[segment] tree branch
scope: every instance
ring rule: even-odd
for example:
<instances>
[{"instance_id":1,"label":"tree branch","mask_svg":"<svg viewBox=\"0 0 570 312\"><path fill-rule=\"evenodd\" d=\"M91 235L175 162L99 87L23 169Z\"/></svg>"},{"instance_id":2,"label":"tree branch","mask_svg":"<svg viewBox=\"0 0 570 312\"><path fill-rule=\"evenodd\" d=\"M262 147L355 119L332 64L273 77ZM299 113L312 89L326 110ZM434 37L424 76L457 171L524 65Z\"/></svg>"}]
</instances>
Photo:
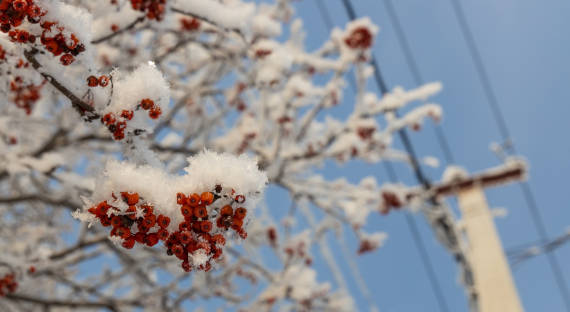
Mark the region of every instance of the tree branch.
<instances>
[{"instance_id":1,"label":"tree branch","mask_svg":"<svg viewBox=\"0 0 570 312\"><path fill-rule=\"evenodd\" d=\"M145 17L146 16L140 16L124 28L118 30L100 38L92 40L91 43L94 44L98 44L111 39L116 36L130 30L136 26L140 22L144 21Z\"/></svg>"},{"instance_id":2,"label":"tree branch","mask_svg":"<svg viewBox=\"0 0 570 312\"><path fill-rule=\"evenodd\" d=\"M72 106L77 110L80 115L84 117L86 121L91 121L100 118L99 114L95 112L94 108L80 99L62 84L51 75L40 71L41 65L34 56L39 52L36 48L31 48L33 49L24 51L24 54L28 62L31 63L33 68L39 73L53 86L71 101Z\"/></svg>"}]
</instances>

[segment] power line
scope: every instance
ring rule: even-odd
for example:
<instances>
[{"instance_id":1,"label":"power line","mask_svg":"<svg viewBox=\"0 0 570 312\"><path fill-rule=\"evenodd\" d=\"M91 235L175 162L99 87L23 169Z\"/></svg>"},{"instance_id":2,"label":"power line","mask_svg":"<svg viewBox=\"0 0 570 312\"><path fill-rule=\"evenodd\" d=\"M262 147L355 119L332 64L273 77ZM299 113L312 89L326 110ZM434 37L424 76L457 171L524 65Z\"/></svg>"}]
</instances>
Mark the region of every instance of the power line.
<instances>
[{"instance_id":1,"label":"power line","mask_svg":"<svg viewBox=\"0 0 570 312\"><path fill-rule=\"evenodd\" d=\"M416 221L412 216L407 213L405 215L406 221L414 241L427 274L435 296L441 311L447 311L449 310L440 285L437 279L433 265L430 260L424 243L420 236ZM401 139L404 144L406 149L410 155L411 163L414 171L417 178L424 187L429 188L430 183L421 170L419 166L415 152L406 133L403 129L398 132ZM382 95L386 94L388 90L386 83L381 73L380 68L375 58L373 56L371 62L374 69L375 80ZM390 162L383 162L386 170L391 181L394 183L398 181L397 176ZM350 19L352 20L356 19L356 13L351 3L347 0L343 0L344 7ZM324 10L322 6L319 6L320 10Z\"/></svg>"},{"instance_id":2,"label":"power line","mask_svg":"<svg viewBox=\"0 0 570 312\"><path fill-rule=\"evenodd\" d=\"M473 35L468 24L462 7L458 0L450 0L460 27L461 32L468 46L470 55L474 64L485 95L490 106L496 123L501 134L503 140L508 146L512 152L516 154L516 150L513 143L503 114L500 108L495 94L491 84ZM520 185L527 205L531 213L534 225L542 242L548 242L548 237L546 227L530 186L527 182L521 182ZM554 253L547 253L547 258L555 279L557 285L566 307L566 311L570 312L570 296L568 291L568 287L556 256Z\"/></svg>"},{"instance_id":3,"label":"power line","mask_svg":"<svg viewBox=\"0 0 570 312\"><path fill-rule=\"evenodd\" d=\"M416 221L409 213L405 213L405 218L416 248L420 254L420 258L428 276L428 278L432 287L431 288L442 311L448 311L447 305L445 302L442 289L436 277L435 271L428 255L426 247L420 235ZM317 0L316 4L324 21L327 28L332 30L333 24L330 15L326 7L322 2L322 0ZM391 182L395 183L399 180L391 163L387 161L382 163L386 171ZM379 88L382 94L388 92L386 85L383 80L382 76L375 71L376 81L379 81ZM356 91L356 84L352 75L349 78L353 91ZM352 9L352 19L354 19L354 12Z\"/></svg>"},{"instance_id":4,"label":"power line","mask_svg":"<svg viewBox=\"0 0 570 312\"><path fill-rule=\"evenodd\" d=\"M391 0L385 0L384 2L389 18L392 22L399 43L402 48L407 63L413 78L416 85L421 85L425 82L421 75L416 61L413 55L409 44L394 8ZM440 125L435 123L434 128L438 142L448 165L455 163L448 141Z\"/></svg>"},{"instance_id":5,"label":"power line","mask_svg":"<svg viewBox=\"0 0 570 312\"><path fill-rule=\"evenodd\" d=\"M409 213L404 213L408 228L413 238L414 244L420 255L420 258L428 276L428 278L432 287L431 288L442 311L449 311L445 302L442 289L436 277L435 271L428 255L426 247L420 235L416 221ZM332 29L333 23L329 13L326 7L322 2L322 0L317 0L316 3L325 24L328 29ZM391 163L386 160L383 164L386 171L391 182L395 183L399 180L395 171ZM381 81L381 85L380 90L383 95L387 92L387 88L381 76L376 76L377 81ZM350 85L354 92L356 89L356 83L353 76L349 76Z\"/></svg>"},{"instance_id":6,"label":"power line","mask_svg":"<svg viewBox=\"0 0 570 312\"><path fill-rule=\"evenodd\" d=\"M513 266L517 265L524 261L537 256L541 254L548 253L552 252L570 241L570 231L563 234L556 238L545 243L541 242L537 244L528 245L523 248L519 248L515 250L511 250L508 254L509 258L512 259Z\"/></svg>"}]
</instances>

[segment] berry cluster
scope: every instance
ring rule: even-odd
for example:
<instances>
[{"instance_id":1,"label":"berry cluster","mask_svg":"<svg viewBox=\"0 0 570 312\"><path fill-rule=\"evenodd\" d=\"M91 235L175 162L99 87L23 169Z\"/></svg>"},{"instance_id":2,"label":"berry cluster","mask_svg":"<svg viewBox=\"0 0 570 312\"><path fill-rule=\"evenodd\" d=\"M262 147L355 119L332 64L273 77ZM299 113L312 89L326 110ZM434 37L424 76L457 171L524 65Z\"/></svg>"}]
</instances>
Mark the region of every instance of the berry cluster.
<instances>
[{"instance_id":1,"label":"berry cluster","mask_svg":"<svg viewBox=\"0 0 570 312\"><path fill-rule=\"evenodd\" d=\"M13 273L8 273L10 274L6 274L1 278L0 279L0 297L2 297L9 293L11 293L15 292L18 286L18 284Z\"/></svg>"},{"instance_id":2,"label":"berry cluster","mask_svg":"<svg viewBox=\"0 0 570 312\"><path fill-rule=\"evenodd\" d=\"M166 254L175 256L182 261L181 267L187 272L191 271L193 267L200 270L209 271L212 266L211 261L221 258L226 240L225 234L231 229L243 239L247 238L247 232L243 229L244 219L247 213L247 209L242 207L231 207L245 202L245 195L221 195L222 187L218 185L213 192L194 193L187 195L178 192L175 199L180 207L176 220L183 220L176 226L171 224L171 218L163 214L158 214L155 208L141 198L138 193L121 192L121 198L129 207L123 212L116 205L103 201L88 209L100 222L104 227L113 226L110 235L122 238L122 246L128 249L133 248L136 242L152 247L162 240L167 249ZM113 199L117 200L113 193Z\"/></svg>"},{"instance_id":3,"label":"berry cluster","mask_svg":"<svg viewBox=\"0 0 570 312\"><path fill-rule=\"evenodd\" d=\"M87 85L90 87L96 87L98 86L105 87L109 84L110 80L109 76L103 75L98 78L92 75L87 78Z\"/></svg>"},{"instance_id":4,"label":"berry cluster","mask_svg":"<svg viewBox=\"0 0 570 312\"><path fill-rule=\"evenodd\" d=\"M404 206L404 204L397 194L394 193L389 191L382 191L382 199L383 201L380 208L380 213L384 215L388 214L390 210L394 209L398 210Z\"/></svg>"},{"instance_id":5,"label":"berry cluster","mask_svg":"<svg viewBox=\"0 0 570 312\"><path fill-rule=\"evenodd\" d=\"M44 29L40 38L45 48L55 56L61 55L60 62L65 66L69 65L74 62L75 58L74 57L85 50L85 46L80 42L74 34L71 34L67 39L63 34L64 28L57 25L57 22L46 22L41 23L42 28Z\"/></svg>"},{"instance_id":6,"label":"berry cluster","mask_svg":"<svg viewBox=\"0 0 570 312\"><path fill-rule=\"evenodd\" d=\"M146 12L146 17L152 20L153 19L160 21L162 20L165 10L165 6L166 0L130 0L133 9L143 12Z\"/></svg>"},{"instance_id":7,"label":"berry cluster","mask_svg":"<svg viewBox=\"0 0 570 312\"><path fill-rule=\"evenodd\" d=\"M114 140L122 140L125 136L125 130L127 125L127 121L131 120L134 116L134 110L122 110L118 117L113 113L107 113L101 118L101 122L106 125L110 132L113 133ZM156 119L160 116L162 112L159 106L155 105L155 103L151 99L145 98L139 104L136 109L142 108L144 110L148 110L150 119ZM88 79L88 85L92 87L90 78L97 80L97 78L91 75ZM99 78L98 82L101 86L101 78ZM105 75L100 77L106 77Z\"/></svg>"},{"instance_id":8,"label":"berry cluster","mask_svg":"<svg viewBox=\"0 0 570 312\"><path fill-rule=\"evenodd\" d=\"M24 30L15 29L9 31L8 34L12 42L24 43L28 42L31 43L35 43L36 37L28 32Z\"/></svg>"},{"instance_id":9,"label":"berry cluster","mask_svg":"<svg viewBox=\"0 0 570 312\"><path fill-rule=\"evenodd\" d=\"M366 49L371 47L372 43L372 34L367 28L363 27L358 27L352 31L350 35L344 40L347 46L353 49Z\"/></svg>"},{"instance_id":10,"label":"berry cluster","mask_svg":"<svg viewBox=\"0 0 570 312\"><path fill-rule=\"evenodd\" d=\"M33 0L0 0L0 30L5 33L8 33L11 41L21 43L35 43L37 35L29 33L28 31L19 29L13 29L11 28L20 26L25 18L29 23L34 24L41 23L42 32L40 38L41 43L47 51L51 52L55 56L60 56L60 62L66 66L74 62L76 56L85 50L85 46L80 42L73 33L67 38L63 33L65 27L59 26L57 22L40 20L46 13L42 8L35 4Z\"/></svg>"},{"instance_id":11,"label":"berry cluster","mask_svg":"<svg viewBox=\"0 0 570 312\"><path fill-rule=\"evenodd\" d=\"M17 27L21 25L23 21L27 18L28 22L35 24L39 22L41 17L46 14L39 6L35 5L33 0L0 0L0 18L1 30L5 33L9 32L12 27Z\"/></svg>"},{"instance_id":12,"label":"berry cluster","mask_svg":"<svg viewBox=\"0 0 570 312\"><path fill-rule=\"evenodd\" d=\"M367 140L371 139L374 133L375 129L374 127L358 127L356 133L357 131L357 135L363 140Z\"/></svg>"},{"instance_id":13,"label":"berry cluster","mask_svg":"<svg viewBox=\"0 0 570 312\"><path fill-rule=\"evenodd\" d=\"M200 26L200 22L198 19L194 18L181 18L180 21L182 30L190 31L194 31L198 30Z\"/></svg>"},{"instance_id":14,"label":"berry cluster","mask_svg":"<svg viewBox=\"0 0 570 312\"><path fill-rule=\"evenodd\" d=\"M17 76L10 83L10 89L14 94L13 101L18 108L25 110L26 114L29 115L31 114L32 106L40 97L40 91L43 86L46 82L45 79L40 85L29 84L25 85L21 77Z\"/></svg>"}]
</instances>

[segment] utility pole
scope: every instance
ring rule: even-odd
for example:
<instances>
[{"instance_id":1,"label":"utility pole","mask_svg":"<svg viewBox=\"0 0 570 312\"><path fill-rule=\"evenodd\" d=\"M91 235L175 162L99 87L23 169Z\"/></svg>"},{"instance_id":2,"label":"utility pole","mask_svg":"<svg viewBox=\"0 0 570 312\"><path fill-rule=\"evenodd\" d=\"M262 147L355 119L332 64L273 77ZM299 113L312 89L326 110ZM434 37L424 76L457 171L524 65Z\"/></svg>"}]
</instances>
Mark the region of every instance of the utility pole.
<instances>
[{"instance_id":1,"label":"utility pole","mask_svg":"<svg viewBox=\"0 0 570 312\"><path fill-rule=\"evenodd\" d=\"M447 177L442 182L432 185L428 191L429 196L440 197L457 196L462 216L462 228L465 235L465 256L470 264L476 296L476 309L480 312L520 312L524 311L521 304L501 242L485 197L484 190L486 188L521 180L525 178L526 166L524 162L519 160L510 160L502 166L489 169L483 172L469 176L459 171ZM421 194L420 189L406 195L410 199Z\"/></svg>"}]
</instances>

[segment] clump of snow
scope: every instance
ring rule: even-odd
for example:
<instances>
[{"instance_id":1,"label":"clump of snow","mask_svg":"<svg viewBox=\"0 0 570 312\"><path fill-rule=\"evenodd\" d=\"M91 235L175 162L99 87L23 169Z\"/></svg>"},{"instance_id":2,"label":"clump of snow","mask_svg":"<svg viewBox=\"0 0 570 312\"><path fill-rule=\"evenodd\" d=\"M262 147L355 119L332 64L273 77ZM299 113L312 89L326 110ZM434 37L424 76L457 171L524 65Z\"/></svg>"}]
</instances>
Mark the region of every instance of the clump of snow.
<instances>
[{"instance_id":1,"label":"clump of snow","mask_svg":"<svg viewBox=\"0 0 570 312\"><path fill-rule=\"evenodd\" d=\"M95 34L95 38L99 38L103 36L107 35L113 32L111 28L112 25L116 25L120 30L126 27L134 21L140 16L141 16L141 12L134 10L131 5L124 5L118 10L107 10L104 15L100 16L94 21L92 29L94 34Z\"/></svg>"},{"instance_id":2,"label":"clump of snow","mask_svg":"<svg viewBox=\"0 0 570 312\"><path fill-rule=\"evenodd\" d=\"M21 163L26 165L40 172L47 172L58 166L63 165L65 162L64 158L62 155L55 153L45 153L39 158L29 157L25 157L21 159Z\"/></svg>"},{"instance_id":3,"label":"clump of snow","mask_svg":"<svg viewBox=\"0 0 570 312\"><path fill-rule=\"evenodd\" d=\"M439 166L439 161L437 158L429 156L427 156L423 158L423 162L424 164L433 168L438 168Z\"/></svg>"},{"instance_id":4,"label":"clump of snow","mask_svg":"<svg viewBox=\"0 0 570 312\"><path fill-rule=\"evenodd\" d=\"M296 264L288 267L284 274L279 276L277 280L270 284L268 288L260 295L259 299L263 301L266 300L278 300L284 298L288 295L292 299L299 302L311 299L316 294L320 294L328 292L331 287L328 283L319 284L316 279L316 272L311 268L300 264Z\"/></svg>"},{"instance_id":5,"label":"clump of snow","mask_svg":"<svg viewBox=\"0 0 570 312\"><path fill-rule=\"evenodd\" d=\"M442 182L445 183L449 183L453 182L457 180L462 180L468 178L469 176L468 172L463 168L459 166L451 165L446 168L442 176Z\"/></svg>"},{"instance_id":6,"label":"clump of snow","mask_svg":"<svg viewBox=\"0 0 570 312\"><path fill-rule=\"evenodd\" d=\"M198 267L206 264L210 259L210 258L203 249L201 249L189 255L192 260L192 265L196 267Z\"/></svg>"},{"instance_id":7,"label":"clump of snow","mask_svg":"<svg viewBox=\"0 0 570 312\"><path fill-rule=\"evenodd\" d=\"M237 156L226 153L220 154L206 150L188 159L189 164L185 169L186 175L170 175L162 169L145 165L138 166L128 162L121 162L114 160L107 162L103 175L98 179L92 198L85 204L85 209L99 202L112 199L112 194L118 195L122 192L137 192L144 202L153 205L156 211L170 217L172 221L170 226L171 230L177 230L178 224L184 220L180 212L180 206L177 202L176 194L180 192L185 194L200 193L208 191L213 192L217 185L223 186L223 194L234 196L239 195L246 195L246 201L241 205L251 210L260 198L263 190L268 180L266 174L258 169L256 159L244 154ZM109 203L124 212L128 208L121 199ZM228 200L221 199L216 202L216 206L227 204Z\"/></svg>"},{"instance_id":8,"label":"clump of snow","mask_svg":"<svg viewBox=\"0 0 570 312\"><path fill-rule=\"evenodd\" d=\"M413 101L424 101L428 98L440 92L442 88L442 84L439 82L431 82L423 85L415 89L405 90L401 87L396 87L389 93L385 94L382 98L376 105L376 111L385 111L398 109L409 103ZM368 102L375 100L370 96L369 96Z\"/></svg>"},{"instance_id":9,"label":"clump of snow","mask_svg":"<svg viewBox=\"0 0 570 312\"><path fill-rule=\"evenodd\" d=\"M213 0L193 0L189 1L177 0L173 2L173 6L186 12L200 17L227 29L243 29L250 23L255 11L255 4L251 3L247 3L237 0L220 2Z\"/></svg>"},{"instance_id":10,"label":"clump of snow","mask_svg":"<svg viewBox=\"0 0 570 312\"><path fill-rule=\"evenodd\" d=\"M142 99L148 98L154 101L155 105L159 106L163 109L167 107L170 96L169 86L165 78L152 62L140 66L131 73L123 77L122 73L118 71L113 72L113 93L110 105L103 110L103 113L113 112L118 114L123 110L133 110L139 104Z\"/></svg>"},{"instance_id":11,"label":"clump of snow","mask_svg":"<svg viewBox=\"0 0 570 312\"><path fill-rule=\"evenodd\" d=\"M91 27L93 18L89 12L80 7L67 4L58 0L44 0L35 2L45 10L46 14L43 18L43 20L57 22L59 25L64 27L63 33L65 37L69 38L71 34L74 34L82 43L86 45L90 43L92 39Z\"/></svg>"},{"instance_id":12,"label":"clump of snow","mask_svg":"<svg viewBox=\"0 0 570 312\"><path fill-rule=\"evenodd\" d=\"M370 234L362 232L360 237L361 241L366 241L369 245L372 250L376 249L382 246L388 237L387 233L381 232L377 232Z\"/></svg>"},{"instance_id":13,"label":"clump of snow","mask_svg":"<svg viewBox=\"0 0 570 312\"><path fill-rule=\"evenodd\" d=\"M258 14L252 18L251 30L254 34L259 35L270 37L276 37L280 35L282 30L281 25L278 21L274 20L269 14Z\"/></svg>"}]
</instances>

